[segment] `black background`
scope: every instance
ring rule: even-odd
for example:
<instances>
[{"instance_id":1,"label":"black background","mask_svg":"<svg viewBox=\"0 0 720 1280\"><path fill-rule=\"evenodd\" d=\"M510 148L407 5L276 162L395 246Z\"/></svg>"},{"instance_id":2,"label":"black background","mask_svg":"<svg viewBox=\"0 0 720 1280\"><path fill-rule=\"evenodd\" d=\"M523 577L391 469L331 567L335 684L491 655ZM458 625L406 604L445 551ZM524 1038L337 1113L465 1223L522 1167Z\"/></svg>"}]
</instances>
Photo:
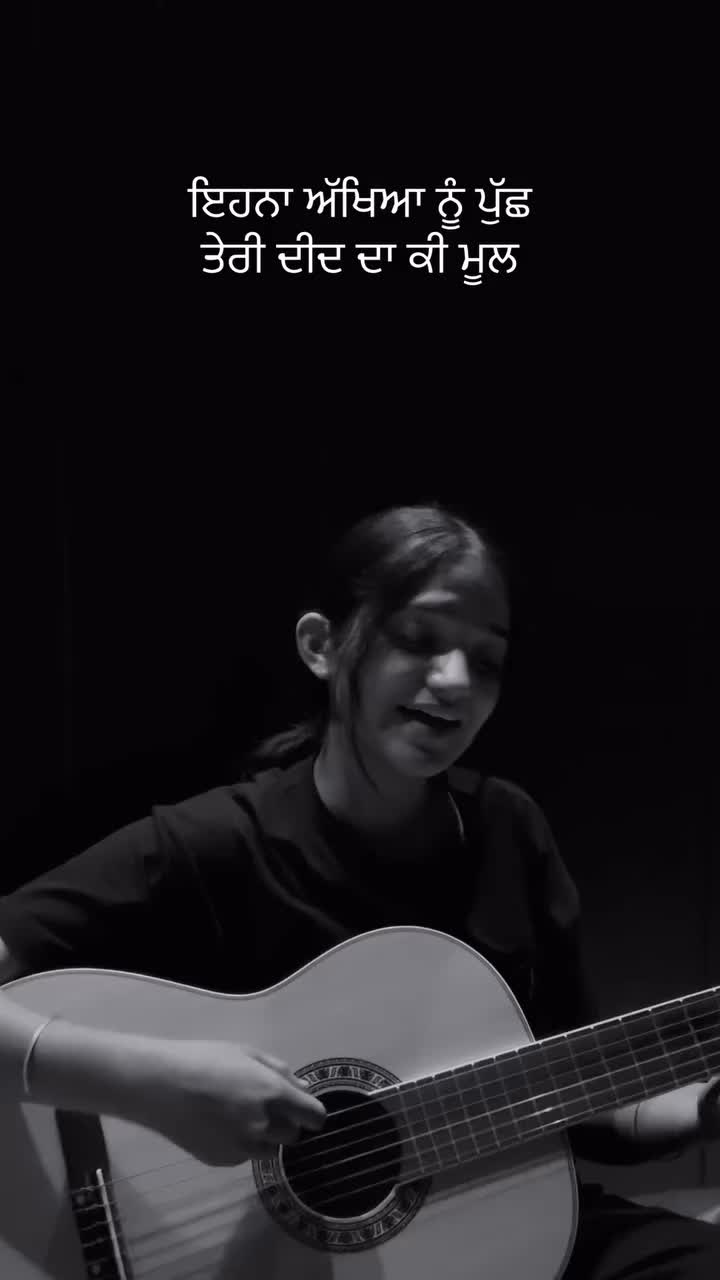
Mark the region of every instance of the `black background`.
<instances>
[{"instance_id":1,"label":"black background","mask_svg":"<svg viewBox=\"0 0 720 1280\"><path fill-rule=\"evenodd\" d=\"M645 75L642 94L617 55L612 81L580 58L556 68L538 54L533 81L525 81L520 62L469 32L456 33L452 62L417 43L417 30L391 37L365 14L328 48L319 42L320 17L231 25L216 7L153 5L64 13L35 6L32 132L19 131L35 232L32 270L16 250L19 426L9 441L4 476L8 768L3 873L5 891L160 803L230 780L243 749L302 709L305 684L293 641L295 614L314 555L352 520L381 505L433 497L461 507L506 545L522 578L518 626L504 701L471 759L526 786L546 808L584 900L595 977L609 1013L715 983L720 963L715 776L718 527L703 384L702 280L668 247L683 218L657 194L671 164L665 102ZM197 173L220 185L321 187L324 178L355 174L362 185L439 187L450 174L469 189L497 176L533 189L531 217L510 224L519 268L469 289L456 269L441 277L406 271L203 276L198 245L208 220L191 221L187 188ZM376 238L326 218L282 222L284 240L318 224L332 241ZM391 220L377 239L420 240L439 223L424 217Z\"/></svg>"}]
</instances>

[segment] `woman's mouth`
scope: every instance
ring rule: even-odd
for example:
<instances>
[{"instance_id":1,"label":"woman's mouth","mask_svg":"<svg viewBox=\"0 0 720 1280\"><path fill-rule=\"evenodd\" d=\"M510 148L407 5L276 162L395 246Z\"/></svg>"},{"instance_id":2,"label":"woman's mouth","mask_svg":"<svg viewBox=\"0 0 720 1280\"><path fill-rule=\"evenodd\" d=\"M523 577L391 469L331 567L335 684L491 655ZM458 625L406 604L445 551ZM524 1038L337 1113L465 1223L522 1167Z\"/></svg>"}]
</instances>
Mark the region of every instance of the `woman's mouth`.
<instances>
[{"instance_id":1,"label":"woman's mouth","mask_svg":"<svg viewBox=\"0 0 720 1280\"><path fill-rule=\"evenodd\" d=\"M449 718L444 714L438 714L416 707L407 707L401 706L399 709L407 723L414 723L430 730L439 736L446 735L455 731L461 727L462 721L456 718Z\"/></svg>"}]
</instances>

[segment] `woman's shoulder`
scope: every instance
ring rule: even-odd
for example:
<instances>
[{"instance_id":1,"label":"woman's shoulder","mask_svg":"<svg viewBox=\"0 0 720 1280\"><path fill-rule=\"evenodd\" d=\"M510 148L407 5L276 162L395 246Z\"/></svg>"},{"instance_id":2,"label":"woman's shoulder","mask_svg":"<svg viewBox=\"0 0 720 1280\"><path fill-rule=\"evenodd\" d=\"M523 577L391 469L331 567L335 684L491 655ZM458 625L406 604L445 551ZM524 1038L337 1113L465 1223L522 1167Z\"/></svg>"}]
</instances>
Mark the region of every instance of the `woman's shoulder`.
<instances>
[{"instance_id":1,"label":"woman's shoulder","mask_svg":"<svg viewBox=\"0 0 720 1280\"><path fill-rule=\"evenodd\" d=\"M448 781L452 791L473 799L487 811L500 810L531 818L544 818L541 806L525 788L515 781L503 776L482 773L478 770L458 766L454 766L448 770Z\"/></svg>"},{"instance_id":2,"label":"woman's shoulder","mask_svg":"<svg viewBox=\"0 0 720 1280\"><path fill-rule=\"evenodd\" d=\"M462 776L456 779L450 778L450 784L471 823L476 822L475 830L488 863L501 878L507 876L511 881L524 871L540 884L545 914L561 927L567 927L577 919L579 912L579 897L577 888L558 849L553 832L541 806L526 789L513 780L495 775L486 776L472 770L457 770Z\"/></svg>"},{"instance_id":3,"label":"woman's shoulder","mask_svg":"<svg viewBox=\"0 0 720 1280\"><path fill-rule=\"evenodd\" d=\"M242 773L233 781L221 783L209 789L172 803L158 804L153 807L153 817L160 826L171 831L176 840L196 842L200 836L215 842L221 834L250 834L265 824L265 820L278 809L278 801L283 792L294 790L298 781L298 765L290 766L275 766L252 772Z\"/></svg>"}]
</instances>

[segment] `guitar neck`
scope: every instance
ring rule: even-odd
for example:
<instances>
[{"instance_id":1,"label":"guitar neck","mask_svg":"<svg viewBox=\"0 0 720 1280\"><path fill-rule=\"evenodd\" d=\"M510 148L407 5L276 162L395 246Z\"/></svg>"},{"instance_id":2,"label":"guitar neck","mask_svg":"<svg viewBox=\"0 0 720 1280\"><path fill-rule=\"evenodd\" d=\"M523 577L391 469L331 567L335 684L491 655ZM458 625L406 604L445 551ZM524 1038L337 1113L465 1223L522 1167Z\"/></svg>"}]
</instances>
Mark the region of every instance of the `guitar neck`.
<instances>
[{"instance_id":1,"label":"guitar neck","mask_svg":"<svg viewBox=\"0 0 720 1280\"><path fill-rule=\"evenodd\" d=\"M601 1112L668 1091L683 1084L708 1078L720 1069L720 987L716 987L530 1044L509 1052L414 1081L405 1082L383 1093L394 1093L415 1145L418 1174L428 1175L481 1154L497 1152L551 1132L557 1132Z\"/></svg>"}]
</instances>

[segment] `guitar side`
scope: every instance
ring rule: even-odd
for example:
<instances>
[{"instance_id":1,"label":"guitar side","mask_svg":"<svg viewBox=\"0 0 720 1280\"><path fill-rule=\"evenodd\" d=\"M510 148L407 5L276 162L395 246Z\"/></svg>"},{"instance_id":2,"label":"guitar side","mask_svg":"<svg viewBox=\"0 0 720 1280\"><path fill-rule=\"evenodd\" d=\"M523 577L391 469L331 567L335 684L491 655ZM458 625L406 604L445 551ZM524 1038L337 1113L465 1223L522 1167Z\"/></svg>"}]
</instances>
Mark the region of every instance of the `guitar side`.
<instances>
[{"instance_id":1,"label":"guitar side","mask_svg":"<svg viewBox=\"0 0 720 1280\"><path fill-rule=\"evenodd\" d=\"M424 1280L466 1280L480 1273L489 1280L553 1280L562 1273L573 1243L577 1218L576 1182L568 1145L562 1136L549 1136L434 1176L429 1191L401 1225L378 1205L370 1215L377 1242L368 1247L343 1240L343 1222L328 1220L339 1240L329 1249L283 1227L259 1196L255 1170L249 1162L233 1169L208 1169L154 1132L107 1117L103 1123L111 1163L112 1192L134 1279L146 1271L156 1280L226 1280L244 1273L268 1280ZM496 970L474 950L442 933L408 927L381 930L346 941L273 988L252 995L227 996L136 975L88 970L66 970L19 979L3 988L8 997L38 1012L109 1030L250 1044L284 1059L300 1075L323 1063L349 1063L344 1088L371 1068L399 1080L414 1079L522 1046L534 1038L514 997ZM0 1163L0 1274L19 1280L80 1280L88 1273L79 1243L52 1109L28 1104L3 1110ZM318 1094L330 1085L316 1069ZM122 1275L108 1263L107 1277Z\"/></svg>"}]
</instances>

